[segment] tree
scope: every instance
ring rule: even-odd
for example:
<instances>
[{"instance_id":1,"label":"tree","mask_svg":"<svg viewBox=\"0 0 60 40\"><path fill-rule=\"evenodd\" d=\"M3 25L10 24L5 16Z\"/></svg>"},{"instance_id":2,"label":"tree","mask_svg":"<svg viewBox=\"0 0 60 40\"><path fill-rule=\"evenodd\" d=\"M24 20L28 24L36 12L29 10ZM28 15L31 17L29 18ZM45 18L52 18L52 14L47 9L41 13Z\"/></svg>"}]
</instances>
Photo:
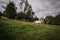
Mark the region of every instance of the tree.
<instances>
[{"instance_id":1,"label":"tree","mask_svg":"<svg viewBox=\"0 0 60 40\"><path fill-rule=\"evenodd\" d=\"M24 12L26 16L25 15L25 19L32 20L33 18L34 13L32 9L32 7L28 2L27 0L26 0L25 5Z\"/></svg>"},{"instance_id":2,"label":"tree","mask_svg":"<svg viewBox=\"0 0 60 40\"><path fill-rule=\"evenodd\" d=\"M54 23L52 22L53 20L53 16L46 16L45 21L44 19L44 23L50 24Z\"/></svg>"},{"instance_id":3,"label":"tree","mask_svg":"<svg viewBox=\"0 0 60 40\"><path fill-rule=\"evenodd\" d=\"M9 19L14 19L16 15L16 11L15 4L12 2L10 2L7 6L5 12L6 17L11 18Z\"/></svg>"},{"instance_id":4,"label":"tree","mask_svg":"<svg viewBox=\"0 0 60 40\"><path fill-rule=\"evenodd\" d=\"M28 1L26 0L24 9L24 13L26 13L27 10L29 5Z\"/></svg>"},{"instance_id":5,"label":"tree","mask_svg":"<svg viewBox=\"0 0 60 40\"><path fill-rule=\"evenodd\" d=\"M53 21L55 25L60 25L60 14L59 14L54 17L54 21Z\"/></svg>"},{"instance_id":6,"label":"tree","mask_svg":"<svg viewBox=\"0 0 60 40\"><path fill-rule=\"evenodd\" d=\"M21 12L17 14L16 19L24 19L25 18L25 14L22 12Z\"/></svg>"},{"instance_id":7,"label":"tree","mask_svg":"<svg viewBox=\"0 0 60 40\"><path fill-rule=\"evenodd\" d=\"M2 15L2 12L0 12L0 19Z\"/></svg>"},{"instance_id":8,"label":"tree","mask_svg":"<svg viewBox=\"0 0 60 40\"><path fill-rule=\"evenodd\" d=\"M34 18L34 22L36 20L40 20L39 19L36 15Z\"/></svg>"},{"instance_id":9,"label":"tree","mask_svg":"<svg viewBox=\"0 0 60 40\"><path fill-rule=\"evenodd\" d=\"M46 23L56 25L60 25L60 14L56 15L55 17L51 16L46 16L45 20L43 21Z\"/></svg>"}]
</instances>

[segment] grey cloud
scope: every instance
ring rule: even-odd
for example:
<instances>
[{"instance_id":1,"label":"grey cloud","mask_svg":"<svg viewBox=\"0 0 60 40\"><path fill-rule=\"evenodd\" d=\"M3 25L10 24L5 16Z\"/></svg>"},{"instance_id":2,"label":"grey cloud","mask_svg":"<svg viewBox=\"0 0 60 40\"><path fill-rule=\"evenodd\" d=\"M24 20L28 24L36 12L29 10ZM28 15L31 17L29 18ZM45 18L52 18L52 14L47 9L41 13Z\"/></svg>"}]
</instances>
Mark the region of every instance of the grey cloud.
<instances>
[{"instance_id":1,"label":"grey cloud","mask_svg":"<svg viewBox=\"0 0 60 40\"><path fill-rule=\"evenodd\" d=\"M33 0L34 1L30 0L29 1L31 5L32 5L34 10L36 14L39 18L42 16L44 17L48 15L54 15L58 13L59 13L60 9L60 0L35 0L37 1Z\"/></svg>"},{"instance_id":2,"label":"grey cloud","mask_svg":"<svg viewBox=\"0 0 60 40\"><path fill-rule=\"evenodd\" d=\"M40 19L40 17L44 17L48 15L55 15L60 12L60 0L28 0L28 1L32 6L33 10L35 13L35 15L39 17ZM17 11L20 11L20 8L18 2L19 4L19 0L12 0L10 1L15 1L13 2L17 5L15 6L19 8L18 9ZM4 9L0 7L1 11L2 10ZM8 1L9 0L5 0L7 3ZM3 0L0 0L1 1L5 1ZM0 5L2 5L1 3ZM5 5L4 3L3 5Z\"/></svg>"}]
</instances>

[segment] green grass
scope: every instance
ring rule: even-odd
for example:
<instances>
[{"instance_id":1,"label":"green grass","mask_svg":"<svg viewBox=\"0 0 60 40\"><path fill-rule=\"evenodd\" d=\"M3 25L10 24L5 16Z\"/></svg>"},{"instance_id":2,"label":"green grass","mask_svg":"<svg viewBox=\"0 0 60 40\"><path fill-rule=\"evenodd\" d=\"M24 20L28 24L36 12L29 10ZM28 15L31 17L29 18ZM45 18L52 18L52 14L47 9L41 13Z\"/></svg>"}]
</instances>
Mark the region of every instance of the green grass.
<instances>
[{"instance_id":1,"label":"green grass","mask_svg":"<svg viewBox=\"0 0 60 40\"><path fill-rule=\"evenodd\" d=\"M0 40L60 40L60 26L52 25L44 25L46 24L42 25L36 25L38 24L34 25L36 24L33 25L32 23L20 21L9 19L0 19Z\"/></svg>"}]
</instances>

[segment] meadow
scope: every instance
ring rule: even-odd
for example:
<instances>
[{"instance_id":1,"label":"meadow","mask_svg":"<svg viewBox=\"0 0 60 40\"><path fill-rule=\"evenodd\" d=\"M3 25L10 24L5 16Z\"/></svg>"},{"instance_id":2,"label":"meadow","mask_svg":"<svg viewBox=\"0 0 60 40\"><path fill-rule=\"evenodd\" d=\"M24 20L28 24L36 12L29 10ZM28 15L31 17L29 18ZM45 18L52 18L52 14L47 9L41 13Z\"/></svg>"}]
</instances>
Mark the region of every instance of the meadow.
<instances>
[{"instance_id":1,"label":"meadow","mask_svg":"<svg viewBox=\"0 0 60 40\"><path fill-rule=\"evenodd\" d=\"M0 40L60 40L60 26L53 25L41 24L43 25L34 24L30 23L32 22L27 22L15 20L9 19L0 19Z\"/></svg>"}]
</instances>

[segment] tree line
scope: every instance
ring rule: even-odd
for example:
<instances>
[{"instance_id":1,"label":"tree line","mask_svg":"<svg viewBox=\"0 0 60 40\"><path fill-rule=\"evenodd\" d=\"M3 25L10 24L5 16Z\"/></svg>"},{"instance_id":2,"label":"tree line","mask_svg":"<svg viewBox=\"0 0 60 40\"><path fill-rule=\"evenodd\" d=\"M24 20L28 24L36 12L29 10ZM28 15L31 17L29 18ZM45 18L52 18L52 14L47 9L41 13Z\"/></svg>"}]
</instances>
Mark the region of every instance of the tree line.
<instances>
[{"instance_id":1,"label":"tree line","mask_svg":"<svg viewBox=\"0 0 60 40\"><path fill-rule=\"evenodd\" d=\"M55 15L54 17L52 16L46 16L45 20L44 18L44 23L54 25L60 25L60 14Z\"/></svg>"},{"instance_id":2,"label":"tree line","mask_svg":"<svg viewBox=\"0 0 60 40\"><path fill-rule=\"evenodd\" d=\"M34 18L35 14L32 9L32 7L28 2L27 0L25 1L25 5L23 13L22 11L18 13L17 12L16 10L18 9L16 8L14 3L12 2L9 3L6 8L4 6L5 10L3 13L4 16L10 19L14 19L26 21L33 21L38 19L39 18L35 17ZM0 14L1 15L2 15L1 11Z\"/></svg>"}]
</instances>

